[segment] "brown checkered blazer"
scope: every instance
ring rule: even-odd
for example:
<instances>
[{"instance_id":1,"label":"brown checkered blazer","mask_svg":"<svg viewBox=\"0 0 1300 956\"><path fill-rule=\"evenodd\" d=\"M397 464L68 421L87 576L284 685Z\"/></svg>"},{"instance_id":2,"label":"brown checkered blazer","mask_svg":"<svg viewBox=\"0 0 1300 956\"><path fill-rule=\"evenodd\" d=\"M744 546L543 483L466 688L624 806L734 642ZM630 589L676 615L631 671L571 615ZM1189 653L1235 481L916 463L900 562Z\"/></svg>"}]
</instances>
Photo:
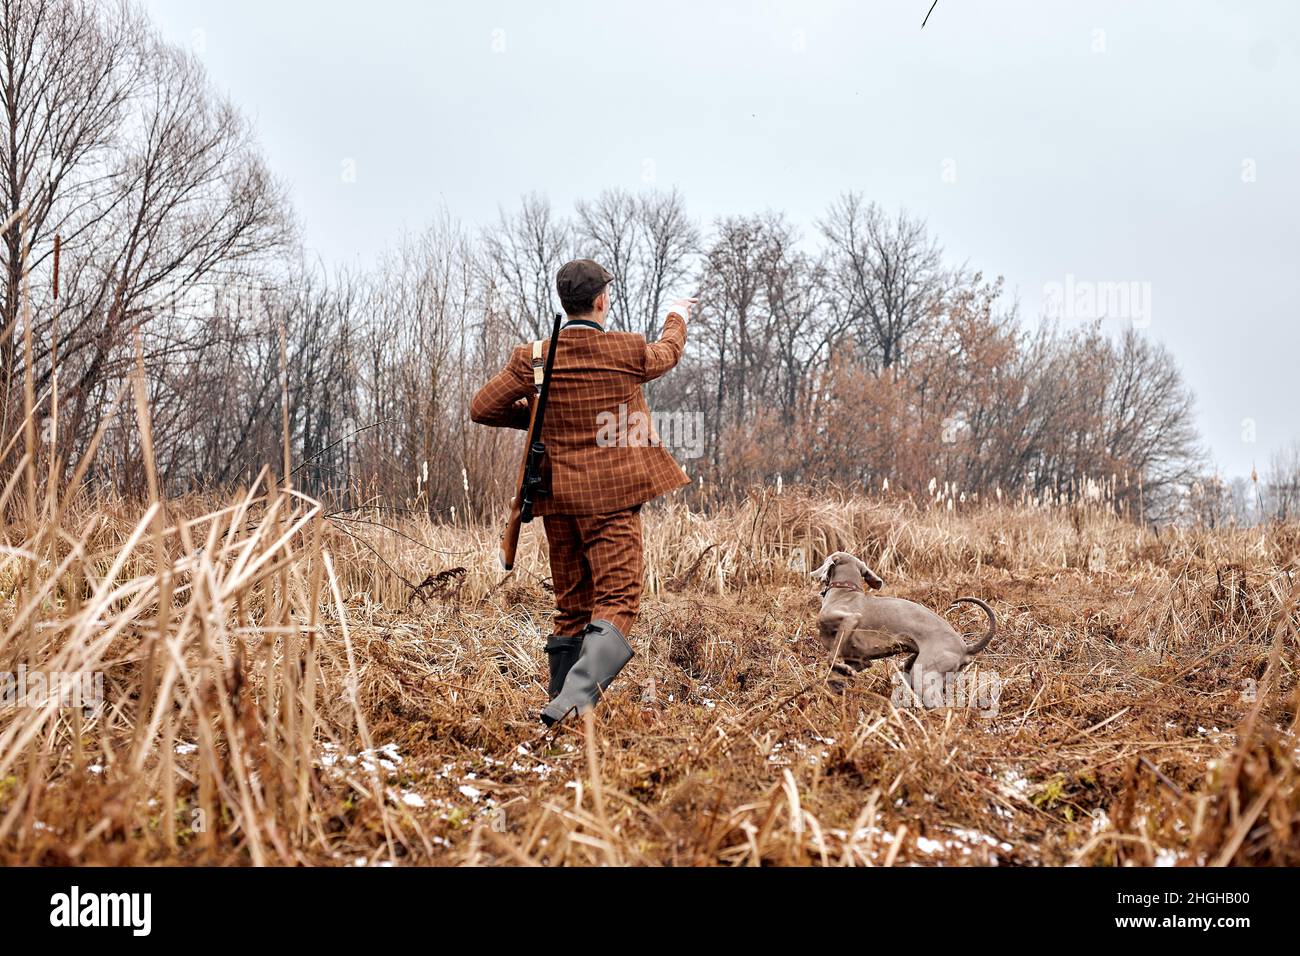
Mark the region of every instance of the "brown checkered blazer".
<instances>
[{"instance_id":1,"label":"brown checkered blazer","mask_svg":"<svg viewBox=\"0 0 1300 956\"><path fill-rule=\"evenodd\" d=\"M649 427L649 410L640 385L665 374L677 364L685 347L686 329L683 319L674 313L667 317L660 341L648 345L641 334L603 331L581 325L564 328L560 335L544 425L543 485L550 492L539 497L536 514L605 514L633 507L691 482ZM535 397L531 343L515 347L506 366L475 395L469 411L473 421L484 425L528 429L530 401ZM543 345L543 357L549 352L549 342Z\"/></svg>"}]
</instances>

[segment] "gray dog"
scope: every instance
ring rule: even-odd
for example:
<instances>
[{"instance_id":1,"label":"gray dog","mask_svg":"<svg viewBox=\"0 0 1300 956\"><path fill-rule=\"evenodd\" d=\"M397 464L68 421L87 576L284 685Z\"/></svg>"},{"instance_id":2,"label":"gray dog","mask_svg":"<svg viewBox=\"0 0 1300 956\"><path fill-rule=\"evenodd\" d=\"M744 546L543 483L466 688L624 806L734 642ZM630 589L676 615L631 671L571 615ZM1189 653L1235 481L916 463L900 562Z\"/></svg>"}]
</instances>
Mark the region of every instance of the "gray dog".
<instances>
[{"instance_id":1,"label":"gray dog","mask_svg":"<svg viewBox=\"0 0 1300 956\"><path fill-rule=\"evenodd\" d=\"M883 580L854 555L835 551L811 576L827 584L818 621L820 638L824 645L844 662L835 661L835 669L842 673L854 673L846 665L862 667L877 659L903 653L911 655L901 670L919 695L937 679L941 687L944 676L966 665L991 642L996 632L996 618L991 608L983 601L972 597L958 597L953 604L968 603L979 606L989 617L989 631L975 643L969 646L949 623L929 609L905 599L869 596L864 585L876 591L883 587Z\"/></svg>"}]
</instances>

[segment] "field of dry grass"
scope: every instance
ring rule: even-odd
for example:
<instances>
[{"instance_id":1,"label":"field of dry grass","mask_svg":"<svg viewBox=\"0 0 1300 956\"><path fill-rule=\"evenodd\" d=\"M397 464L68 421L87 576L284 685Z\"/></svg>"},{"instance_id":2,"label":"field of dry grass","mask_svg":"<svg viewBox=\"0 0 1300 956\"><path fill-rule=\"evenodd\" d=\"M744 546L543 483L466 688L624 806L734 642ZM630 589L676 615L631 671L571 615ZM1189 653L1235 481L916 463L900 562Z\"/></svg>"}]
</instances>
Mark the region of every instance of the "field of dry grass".
<instances>
[{"instance_id":1,"label":"field of dry grass","mask_svg":"<svg viewBox=\"0 0 1300 956\"><path fill-rule=\"evenodd\" d=\"M40 480L20 467L0 499L0 671L102 672L105 702L97 713L48 702L0 709L0 862L371 865L453 864L846 865L1256 865L1300 863L1300 777L1297 773L1297 528L1143 530L1096 509L1001 507L926 510L905 502L762 491L709 517L670 503L646 511L647 594L633 640L638 653L591 719L545 735L535 716L545 697L543 650L551 599L539 527L526 530L517 571L503 580L493 564L497 531L359 511L340 516L267 480L241 498L140 503L23 494ZM997 609L1002 631L978 666L1002 682L996 715L965 706L927 711L891 703L890 661L850 679L828 678L828 658L814 637L818 598L804 571L836 548L860 553L886 580L886 591L942 610L959 593L984 597ZM983 628L974 609L951 612L968 635Z\"/></svg>"}]
</instances>

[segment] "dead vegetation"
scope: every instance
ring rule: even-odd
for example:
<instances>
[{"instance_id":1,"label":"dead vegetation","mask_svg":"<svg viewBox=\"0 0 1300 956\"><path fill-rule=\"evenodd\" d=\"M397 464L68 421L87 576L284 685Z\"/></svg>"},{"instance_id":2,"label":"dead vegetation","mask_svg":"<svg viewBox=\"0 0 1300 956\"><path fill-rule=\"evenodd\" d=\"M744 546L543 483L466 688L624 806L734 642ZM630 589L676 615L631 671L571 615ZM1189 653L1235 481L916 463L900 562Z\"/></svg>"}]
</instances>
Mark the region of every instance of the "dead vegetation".
<instances>
[{"instance_id":1,"label":"dead vegetation","mask_svg":"<svg viewBox=\"0 0 1300 956\"><path fill-rule=\"evenodd\" d=\"M1296 864L1300 859L1296 718L1297 589L1294 528L1143 530L1106 514L1030 508L922 509L906 503L767 492L708 517L671 505L647 512L648 596L634 637L639 654L591 721L545 737L535 715L544 700L542 641L551 597L537 530L527 531L518 571L502 581L492 567L496 531L406 519L393 527L328 519L319 505L267 478L241 498L132 504L83 497L22 501L22 468L4 490L5 541L0 557L0 670L103 672L104 704L98 713L46 704L0 710L0 859L7 863L891 865L918 864ZM961 592L987 597L1002 617L1001 635L980 662L1002 682L995 716L967 706L928 712L894 705L887 661L844 684L827 683L828 662L810 632L818 601L804 571L832 548L864 554L895 593L939 607Z\"/></svg>"},{"instance_id":2,"label":"dead vegetation","mask_svg":"<svg viewBox=\"0 0 1300 956\"><path fill-rule=\"evenodd\" d=\"M28 362L23 391L24 419L0 452L13 466L0 485L0 861L9 864L822 864L1294 864L1300 861L1300 791L1297 787L1297 528L1145 530L1116 516L1105 496L1065 504L931 502L766 489L706 516L675 503L646 510L647 595L635 636L639 653L592 719L543 735L542 642L552 599L538 528L527 533L513 575L495 572L496 528L379 509L332 510L293 488L291 461L228 498L165 499L156 471L140 340L135 375L102 420L122 420L131 395L148 497L124 501L83 485L106 424L68 469L58 453L58 388L38 398ZM987 598L1000 613L1001 635L979 662L1000 684L999 699L924 712L894 693L889 662L838 683L810 630L818 603L806 573L833 549L861 553L896 593L939 608L961 593ZM22 323L23 352L32 353L32 323ZM50 432L37 439L38 405Z\"/></svg>"}]
</instances>

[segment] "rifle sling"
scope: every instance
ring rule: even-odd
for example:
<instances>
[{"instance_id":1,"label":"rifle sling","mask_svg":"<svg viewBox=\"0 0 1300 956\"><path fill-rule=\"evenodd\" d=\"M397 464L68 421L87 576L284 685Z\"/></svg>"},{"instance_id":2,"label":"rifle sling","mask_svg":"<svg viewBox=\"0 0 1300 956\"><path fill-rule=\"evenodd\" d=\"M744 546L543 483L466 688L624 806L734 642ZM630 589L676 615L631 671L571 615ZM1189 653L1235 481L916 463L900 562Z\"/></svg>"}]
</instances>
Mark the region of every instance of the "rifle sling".
<instances>
[{"instance_id":1,"label":"rifle sling","mask_svg":"<svg viewBox=\"0 0 1300 956\"><path fill-rule=\"evenodd\" d=\"M544 362L542 356L542 348L544 340L537 340L532 343L532 367L534 384L536 388L540 390L544 380Z\"/></svg>"},{"instance_id":2,"label":"rifle sling","mask_svg":"<svg viewBox=\"0 0 1300 956\"><path fill-rule=\"evenodd\" d=\"M532 491L545 495L545 490L540 488L540 462L545 449L542 439L544 419L558 343L561 317L557 315L547 354L543 361L542 350L545 339L532 342L532 368L537 397L525 460L523 487L520 493L522 520L530 521L532 517Z\"/></svg>"}]
</instances>

